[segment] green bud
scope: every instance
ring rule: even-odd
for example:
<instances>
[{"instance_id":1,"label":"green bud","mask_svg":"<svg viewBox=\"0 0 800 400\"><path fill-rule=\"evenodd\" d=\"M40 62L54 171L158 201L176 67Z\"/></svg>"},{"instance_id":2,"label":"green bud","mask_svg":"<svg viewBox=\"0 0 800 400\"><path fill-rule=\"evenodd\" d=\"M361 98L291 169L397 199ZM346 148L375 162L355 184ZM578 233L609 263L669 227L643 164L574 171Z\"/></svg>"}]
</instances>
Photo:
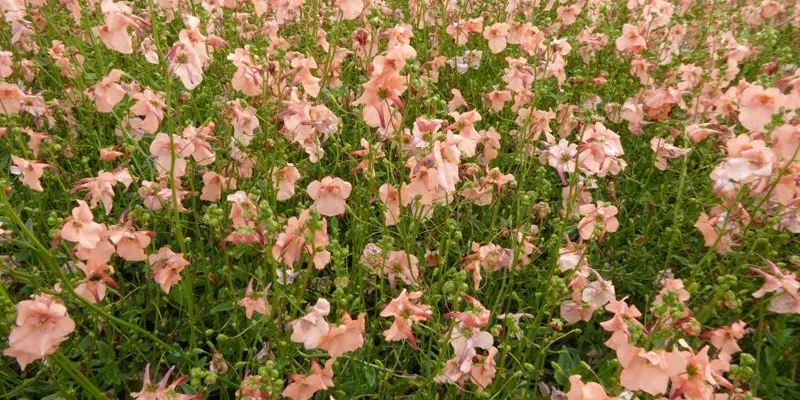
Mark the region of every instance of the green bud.
<instances>
[{"instance_id":1,"label":"green bud","mask_svg":"<svg viewBox=\"0 0 800 400\"><path fill-rule=\"evenodd\" d=\"M741 365L746 366L753 366L756 364L756 360L751 354L747 353L742 353L739 355L740 363Z\"/></svg>"},{"instance_id":2,"label":"green bud","mask_svg":"<svg viewBox=\"0 0 800 400\"><path fill-rule=\"evenodd\" d=\"M523 364L523 366L526 372L532 373L535 369L534 365L526 362L526 363Z\"/></svg>"}]
</instances>

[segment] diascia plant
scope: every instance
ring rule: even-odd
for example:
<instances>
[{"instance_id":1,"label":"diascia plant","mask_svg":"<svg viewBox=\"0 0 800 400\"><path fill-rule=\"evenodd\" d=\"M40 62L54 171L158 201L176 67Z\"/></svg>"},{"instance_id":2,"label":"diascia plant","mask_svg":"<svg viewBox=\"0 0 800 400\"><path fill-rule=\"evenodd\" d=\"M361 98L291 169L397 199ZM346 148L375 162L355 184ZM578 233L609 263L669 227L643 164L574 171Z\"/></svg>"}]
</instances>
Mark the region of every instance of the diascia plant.
<instances>
[{"instance_id":1,"label":"diascia plant","mask_svg":"<svg viewBox=\"0 0 800 400\"><path fill-rule=\"evenodd\" d=\"M742 400L800 398L800 48L800 2L793 0L223 0L0 0L0 196L0 351L0 398L266 399L459 398L585 400L630 399Z\"/></svg>"}]
</instances>

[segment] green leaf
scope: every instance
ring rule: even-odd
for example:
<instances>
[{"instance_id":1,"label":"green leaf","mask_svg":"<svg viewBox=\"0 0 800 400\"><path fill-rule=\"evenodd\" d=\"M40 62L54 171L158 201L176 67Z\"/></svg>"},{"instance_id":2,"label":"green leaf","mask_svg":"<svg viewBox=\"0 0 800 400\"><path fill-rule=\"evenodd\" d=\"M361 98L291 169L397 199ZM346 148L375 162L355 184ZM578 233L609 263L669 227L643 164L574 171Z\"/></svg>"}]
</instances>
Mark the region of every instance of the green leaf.
<instances>
[{"instance_id":1,"label":"green leaf","mask_svg":"<svg viewBox=\"0 0 800 400\"><path fill-rule=\"evenodd\" d=\"M212 308L209 312L212 314L218 313L220 312L232 310L234 308L234 304L231 302L225 302L223 303L218 305Z\"/></svg>"},{"instance_id":2,"label":"green leaf","mask_svg":"<svg viewBox=\"0 0 800 400\"><path fill-rule=\"evenodd\" d=\"M555 373L554 374L555 381L560 385L565 385L568 381L568 376L564 370L559 364L555 362L551 362L551 366L553 367Z\"/></svg>"}]
</instances>

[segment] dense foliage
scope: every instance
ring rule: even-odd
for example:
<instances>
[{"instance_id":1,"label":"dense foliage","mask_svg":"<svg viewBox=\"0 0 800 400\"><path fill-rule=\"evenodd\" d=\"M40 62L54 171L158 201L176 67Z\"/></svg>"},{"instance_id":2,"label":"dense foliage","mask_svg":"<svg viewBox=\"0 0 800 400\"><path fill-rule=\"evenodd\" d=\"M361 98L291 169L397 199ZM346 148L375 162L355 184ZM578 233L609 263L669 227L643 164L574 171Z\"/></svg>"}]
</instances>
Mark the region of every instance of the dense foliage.
<instances>
[{"instance_id":1,"label":"dense foliage","mask_svg":"<svg viewBox=\"0 0 800 400\"><path fill-rule=\"evenodd\" d=\"M4 363L0 363L0 398L268 399L451 398L652 399L800 399L800 239L800 1L418 0L135 0L3 0L0 28L0 169L0 302Z\"/></svg>"}]
</instances>

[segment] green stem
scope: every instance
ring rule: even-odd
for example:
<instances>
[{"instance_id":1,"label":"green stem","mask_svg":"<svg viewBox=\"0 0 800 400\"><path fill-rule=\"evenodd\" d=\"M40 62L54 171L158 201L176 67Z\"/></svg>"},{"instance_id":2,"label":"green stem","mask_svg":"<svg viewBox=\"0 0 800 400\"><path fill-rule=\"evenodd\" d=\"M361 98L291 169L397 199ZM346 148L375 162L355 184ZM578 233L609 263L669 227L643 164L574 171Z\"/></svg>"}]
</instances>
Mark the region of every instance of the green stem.
<instances>
[{"instance_id":1,"label":"green stem","mask_svg":"<svg viewBox=\"0 0 800 400\"><path fill-rule=\"evenodd\" d=\"M80 385L84 392L84 394L96 399L108 399L108 397L84 375L78 370L72 362L59 350L49 357L49 360L60 367L60 369L67 373L69 375Z\"/></svg>"}]
</instances>

